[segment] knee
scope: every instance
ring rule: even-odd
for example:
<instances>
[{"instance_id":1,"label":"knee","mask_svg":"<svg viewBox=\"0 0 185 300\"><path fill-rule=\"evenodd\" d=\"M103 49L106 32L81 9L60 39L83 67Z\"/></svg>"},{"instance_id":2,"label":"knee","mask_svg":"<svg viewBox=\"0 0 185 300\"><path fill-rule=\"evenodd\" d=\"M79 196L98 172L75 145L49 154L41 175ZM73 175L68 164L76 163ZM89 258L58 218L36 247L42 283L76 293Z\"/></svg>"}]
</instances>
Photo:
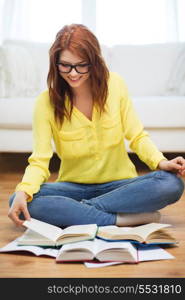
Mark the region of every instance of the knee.
<instances>
[{"instance_id":1,"label":"knee","mask_svg":"<svg viewBox=\"0 0 185 300\"><path fill-rule=\"evenodd\" d=\"M175 174L170 172L162 171L161 171L163 179L163 183L162 184L163 188L162 189L167 200L168 204L173 203L179 200L181 197L183 193L184 189L184 183L182 179Z\"/></svg>"}]
</instances>

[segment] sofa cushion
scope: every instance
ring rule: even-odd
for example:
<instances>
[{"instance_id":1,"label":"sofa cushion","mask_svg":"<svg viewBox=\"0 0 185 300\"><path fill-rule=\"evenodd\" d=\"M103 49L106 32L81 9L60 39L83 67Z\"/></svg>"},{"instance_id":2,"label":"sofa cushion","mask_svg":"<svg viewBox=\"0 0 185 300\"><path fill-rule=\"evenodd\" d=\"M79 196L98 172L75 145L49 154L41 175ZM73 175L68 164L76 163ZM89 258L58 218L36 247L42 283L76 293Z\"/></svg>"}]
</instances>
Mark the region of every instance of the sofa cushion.
<instances>
[{"instance_id":1,"label":"sofa cushion","mask_svg":"<svg viewBox=\"0 0 185 300\"><path fill-rule=\"evenodd\" d=\"M143 96L164 95L169 94L173 88L173 82L171 85L169 81L173 74L180 52L185 51L184 43L173 43L169 44L162 44L140 45L119 45L111 47L111 63L110 61L111 70L119 73L125 80L129 88L129 90L132 96ZM178 91L176 89L176 94Z\"/></svg>"},{"instance_id":2,"label":"sofa cushion","mask_svg":"<svg viewBox=\"0 0 185 300\"><path fill-rule=\"evenodd\" d=\"M34 96L33 98L26 97L24 98L0 98L0 129L31 129L32 117L35 100Z\"/></svg>"},{"instance_id":3,"label":"sofa cushion","mask_svg":"<svg viewBox=\"0 0 185 300\"><path fill-rule=\"evenodd\" d=\"M169 97L161 96L149 96L147 97L133 97L133 102L137 112L145 127L150 128L171 128L169 127L180 128L178 127L185 128L185 119L184 115L185 109L185 96L173 96ZM32 117L33 110L34 106L35 98L0 98L0 128L17 129L31 129Z\"/></svg>"},{"instance_id":4,"label":"sofa cushion","mask_svg":"<svg viewBox=\"0 0 185 300\"><path fill-rule=\"evenodd\" d=\"M167 89L166 93L173 95L185 95L185 42L184 45L178 55L172 67L171 73L167 83Z\"/></svg>"},{"instance_id":5,"label":"sofa cushion","mask_svg":"<svg viewBox=\"0 0 185 300\"><path fill-rule=\"evenodd\" d=\"M171 127L178 128L185 128L185 118L184 114L185 110L185 96L150 96L144 97L133 97L133 102L137 112L144 125L148 128L173 128Z\"/></svg>"}]
</instances>

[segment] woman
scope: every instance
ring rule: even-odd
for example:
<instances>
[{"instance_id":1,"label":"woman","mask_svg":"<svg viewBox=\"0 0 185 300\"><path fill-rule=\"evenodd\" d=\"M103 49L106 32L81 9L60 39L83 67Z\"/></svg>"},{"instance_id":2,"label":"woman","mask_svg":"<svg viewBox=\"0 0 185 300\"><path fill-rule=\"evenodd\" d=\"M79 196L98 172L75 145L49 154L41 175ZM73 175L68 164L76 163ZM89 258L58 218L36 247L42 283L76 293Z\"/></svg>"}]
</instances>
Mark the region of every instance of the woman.
<instances>
[{"instance_id":1,"label":"woman","mask_svg":"<svg viewBox=\"0 0 185 300\"><path fill-rule=\"evenodd\" d=\"M179 177L185 173L185 161L183 157L167 160L150 139L135 111L129 98L125 84L118 74L109 72L102 57L99 44L95 36L85 26L78 24L63 27L58 33L50 51L50 64L48 76L48 90L39 95L36 102L33 123L34 146L22 182L17 185L15 194L10 198L10 204L9 217L18 225L22 225L24 218L28 220L32 217L61 227L76 224L95 223L100 226L115 224L119 226L126 226L159 221L159 210L167 205L175 202L181 197L184 187L183 182ZM130 148L154 171L142 176L138 176L135 167L129 158L124 145L124 137L130 141ZM50 175L48 167L53 153L51 142L52 138L61 162L58 178L55 183L45 183Z\"/></svg>"}]
</instances>

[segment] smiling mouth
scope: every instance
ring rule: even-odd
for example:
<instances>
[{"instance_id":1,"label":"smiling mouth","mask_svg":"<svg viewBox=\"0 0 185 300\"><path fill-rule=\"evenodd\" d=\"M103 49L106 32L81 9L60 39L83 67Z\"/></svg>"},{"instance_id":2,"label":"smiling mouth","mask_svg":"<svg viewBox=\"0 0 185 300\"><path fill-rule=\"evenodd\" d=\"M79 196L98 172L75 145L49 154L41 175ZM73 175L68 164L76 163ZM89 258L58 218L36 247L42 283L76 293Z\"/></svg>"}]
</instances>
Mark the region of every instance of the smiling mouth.
<instances>
[{"instance_id":1,"label":"smiling mouth","mask_svg":"<svg viewBox=\"0 0 185 300\"><path fill-rule=\"evenodd\" d=\"M76 82L80 80L81 77L77 78L70 78L69 76L69 78L72 82Z\"/></svg>"}]
</instances>

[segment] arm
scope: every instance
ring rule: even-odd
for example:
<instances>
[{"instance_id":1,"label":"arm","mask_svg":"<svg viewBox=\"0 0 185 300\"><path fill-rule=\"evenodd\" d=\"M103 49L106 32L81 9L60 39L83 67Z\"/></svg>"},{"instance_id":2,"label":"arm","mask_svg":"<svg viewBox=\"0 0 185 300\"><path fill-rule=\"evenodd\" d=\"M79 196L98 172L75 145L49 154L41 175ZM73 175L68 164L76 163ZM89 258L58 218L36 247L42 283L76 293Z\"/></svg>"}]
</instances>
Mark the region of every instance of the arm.
<instances>
[{"instance_id":1,"label":"arm","mask_svg":"<svg viewBox=\"0 0 185 300\"><path fill-rule=\"evenodd\" d=\"M51 143L52 131L51 133L50 119L49 121L50 116L48 106L48 102L46 98L47 97L46 93L42 93L37 99L34 112L33 119L33 151L32 155L28 159L29 164L25 171L22 181L17 185L16 190L16 195L10 209L9 208L8 216L14 221L16 225L22 225L23 221L19 217L21 211L26 219L29 220L30 216L27 207L27 202L31 201L34 193L38 192L40 188L40 185L48 179L50 174L49 169L49 163L50 159L53 154Z\"/></svg>"},{"instance_id":2,"label":"arm","mask_svg":"<svg viewBox=\"0 0 185 300\"><path fill-rule=\"evenodd\" d=\"M49 168L49 163L53 153L51 142L52 136L52 132L50 122L50 117L51 113L49 105L48 94L43 93L37 98L33 116L33 151L32 155L28 159L29 164L25 171L22 182L18 184L16 188L16 192L19 191L25 191L29 196L28 202L32 200L33 194L38 192L41 184L47 181L50 175Z\"/></svg>"}]
</instances>

